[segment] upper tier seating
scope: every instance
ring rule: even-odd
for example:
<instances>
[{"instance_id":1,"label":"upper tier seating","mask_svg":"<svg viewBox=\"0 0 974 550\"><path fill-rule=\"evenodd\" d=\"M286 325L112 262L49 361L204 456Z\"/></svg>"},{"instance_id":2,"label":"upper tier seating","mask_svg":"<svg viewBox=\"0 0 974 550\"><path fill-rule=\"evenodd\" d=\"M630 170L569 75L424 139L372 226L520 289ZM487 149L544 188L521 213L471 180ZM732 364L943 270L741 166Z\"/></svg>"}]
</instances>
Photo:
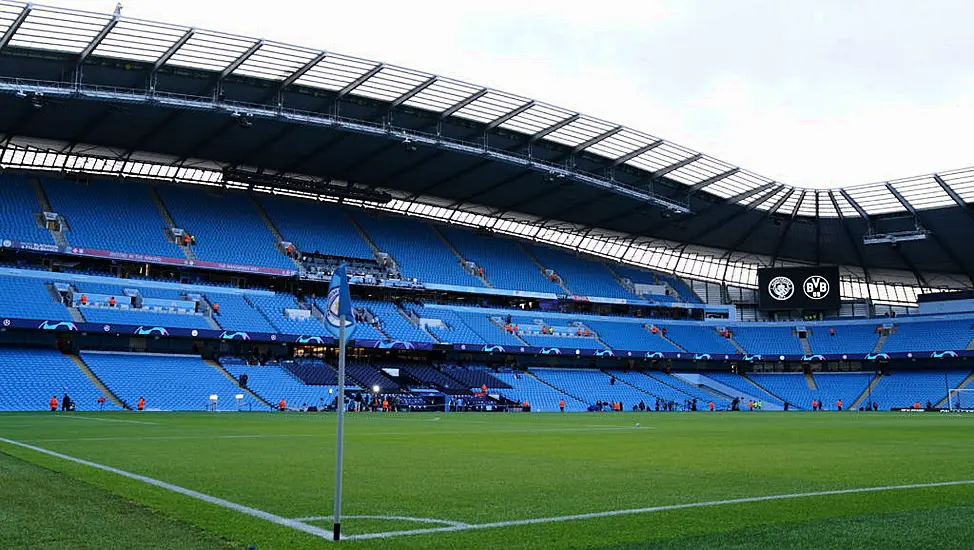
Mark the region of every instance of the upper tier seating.
<instances>
[{"instance_id":1,"label":"upper tier seating","mask_svg":"<svg viewBox=\"0 0 974 550\"><path fill-rule=\"evenodd\" d=\"M274 237L247 195L235 192L227 192L218 196L209 194L203 189L189 186L159 185L157 189L176 224L194 236L197 244L192 248L199 259L211 261L285 269L295 269L295 264L277 249Z\"/></svg>"},{"instance_id":2,"label":"upper tier seating","mask_svg":"<svg viewBox=\"0 0 974 550\"><path fill-rule=\"evenodd\" d=\"M528 250L539 262L544 267L552 270L561 277L564 283L574 294L590 296L629 299L635 299L636 296L626 291L607 268L599 262L582 258L561 250L547 247L529 245Z\"/></svg>"},{"instance_id":3,"label":"upper tier seating","mask_svg":"<svg viewBox=\"0 0 974 550\"><path fill-rule=\"evenodd\" d=\"M887 339L882 347L882 352L940 351L955 350L964 350L974 336L971 319L954 321L912 322L897 323L894 331Z\"/></svg>"},{"instance_id":4,"label":"upper tier seating","mask_svg":"<svg viewBox=\"0 0 974 550\"><path fill-rule=\"evenodd\" d=\"M183 254L178 245L167 240L165 222L151 198L147 186L132 182L116 182L96 181L86 184L56 179L42 181L52 207L67 220L70 230L66 233L71 246L107 249L118 251L181 258Z\"/></svg>"},{"instance_id":5,"label":"upper tier seating","mask_svg":"<svg viewBox=\"0 0 974 550\"><path fill-rule=\"evenodd\" d=\"M49 321L70 321L71 317L68 309L60 302L56 301L42 279L13 277L0 277L0 317L22 318Z\"/></svg>"},{"instance_id":6,"label":"upper tier seating","mask_svg":"<svg viewBox=\"0 0 974 550\"><path fill-rule=\"evenodd\" d=\"M774 326L736 326L731 329L734 339L747 352L751 354L765 354L769 355L792 354L804 354L800 341L794 333L792 327Z\"/></svg>"},{"instance_id":7,"label":"upper tier seating","mask_svg":"<svg viewBox=\"0 0 974 550\"><path fill-rule=\"evenodd\" d=\"M334 386L311 386L303 383L286 369L276 364L268 364L263 366L251 365L235 357L224 357L219 361L222 366L239 380L240 374L248 374L247 388L263 398L270 403L275 405L282 399L292 408L300 407L304 405L320 407L333 405L335 400Z\"/></svg>"},{"instance_id":8,"label":"upper tier seating","mask_svg":"<svg viewBox=\"0 0 974 550\"><path fill-rule=\"evenodd\" d=\"M570 325L570 321L561 319L547 319L541 316L512 315L512 324L516 325L519 336L531 346L544 348L551 347L574 349L605 349L592 334L588 337L575 335L577 328ZM541 327L554 328L554 334L541 334ZM507 320L505 316L502 322Z\"/></svg>"},{"instance_id":9,"label":"upper tier seating","mask_svg":"<svg viewBox=\"0 0 974 550\"><path fill-rule=\"evenodd\" d=\"M377 217L361 211L355 211L350 213L381 251L390 254L397 264L403 277L416 278L427 283L435 283L473 287L484 287L479 278L465 272L457 256L429 226L418 220L392 216Z\"/></svg>"},{"instance_id":10,"label":"upper tier seating","mask_svg":"<svg viewBox=\"0 0 974 550\"><path fill-rule=\"evenodd\" d=\"M829 327L819 324L807 332L807 338L813 354L850 354L863 355L872 353L878 341L877 325L867 324L851 324L835 327ZM835 329L835 335L830 335L829 328Z\"/></svg>"},{"instance_id":11,"label":"upper tier seating","mask_svg":"<svg viewBox=\"0 0 974 550\"><path fill-rule=\"evenodd\" d=\"M692 291L683 281L676 277L652 272L623 264L614 264L611 268L623 278L627 278L635 284L654 284L658 285L667 284L678 294L675 296L669 296L651 295L650 297L655 300L661 302L673 302L700 303L700 301Z\"/></svg>"},{"instance_id":12,"label":"upper tier seating","mask_svg":"<svg viewBox=\"0 0 974 550\"><path fill-rule=\"evenodd\" d=\"M72 360L55 350L21 349L5 349L0 349L0 411L33 410L48 410L48 403L51 397L57 396L59 406L65 392L74 401L76 410L99 410L97 399L103 395ZM119 410L110 399L104 405L104 410Z\"/></svg>"},{"instance_id":13,"label":"upper tier seating","mask_svg":"<svg viewBox=\"0 0 974 550\"><path fill-rule=\"evenodd\" d=\"M520 340L515 336L504 331L491 320L492 315L485 312L480 312L474 309L454 310L455 316L463 322L488 345L499 345L515 349L526 345Z\"/></svg>"},{"instance_id":14,"label":"upper tier seating","mask_svg":"<svg viewBox=\"0 0 974 550\"><path fill-rule=\"evenodd\" d=\"M474 262L484 269L484 277L496 288L563 294L564 290L556 283L552 282L546 278L540 268L524 251L516 242L509 239L483 236L472 230L444 226L439 229L466 260Z\"/></svg>"},{"instance_id":15,"label":"upper tier seating","mask_svg":"<svg viewBox=\"0 0 974 550\"><path fill-rule=\"evenodd\" d=\"M105 324L152 326L175 328L198 329L209 329L210 326L202 314L180 313L165 313L135 309L128 309L104 307L89 307L80 308L84 317L87 322Z\"/></svg>"},{"instance_id":16,"label":"upper tier seating","mask_svg":"<svg viewBox=\"0 0 974 550\"><path fill-rule=\"evenodd\" d=\"M902 408L912 407L918 401L924 408L928 401L934 406L946 397L949 389L956 389L971 372L966 370L934 370L930 371L916 372L893 371L883 376L870 393L863 405L873 402L877 403L879 409ZM974 407L974 393L960 393L961 407Z\"/></svg>"},{"instance_id":17,"label":"upper tier seating","mask_svg":"<svg viewBox=\"0 0 974 550\"><path fill-rule=\"evenodd\" d=\"M53 237L47 229L38 226L33 214L41 212L40 204L31 184L25 176L8 174L1 174L0 179L0 238L47 244L54 244Z\"/></svg>"},{"instance_id":18,"label":"upper tier seating","mask_svg":"<svg viewBox=\"0 0 974 550\"><path fill-rule=\"evenodd\" d=\"M198 357L191 356L82 352L82 358L105 385L124 402L134 408L140 396L145 397L147 409L179 410L208 410L210 395L218 395L218 410L237 410L235 395L242 393L240 388L221 373ZM254 402L252 397L244 393L244 407L262 408L261 404Z\"/></svg>"},{"instance_id":19,"label":"upper tier seating","mask_svg":"<svg viewBox=\"0 0 974 550\"><path fill-rule=\"evenodd\" d=\"M265 211L285 239L295 244L299 250L307 254L318 252L323 255L358 259L373 260L372 249L339 207L326 203L313 203L302 200L287 199L278 197L262 197L260 201Z\"/></svg>"}]
</instances>

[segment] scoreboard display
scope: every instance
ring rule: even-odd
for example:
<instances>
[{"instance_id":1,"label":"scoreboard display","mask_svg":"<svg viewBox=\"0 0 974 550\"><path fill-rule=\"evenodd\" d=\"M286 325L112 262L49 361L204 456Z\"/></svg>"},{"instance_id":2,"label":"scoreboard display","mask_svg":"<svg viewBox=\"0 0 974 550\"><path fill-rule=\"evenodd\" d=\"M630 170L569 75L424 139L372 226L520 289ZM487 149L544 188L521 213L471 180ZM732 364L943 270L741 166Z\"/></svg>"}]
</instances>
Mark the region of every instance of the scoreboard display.
<instances>
[{"instance_id":1,"label":"scoreboard display","mask_svg":"<svg viewBox=\"0 0 974 550\"><path fill-rule=\"evenodd\" d=\"M837 310L840 306L839 267L758 268L759 300L759 309L764 311L785 310Z\"/></svg>"}]
</instances>

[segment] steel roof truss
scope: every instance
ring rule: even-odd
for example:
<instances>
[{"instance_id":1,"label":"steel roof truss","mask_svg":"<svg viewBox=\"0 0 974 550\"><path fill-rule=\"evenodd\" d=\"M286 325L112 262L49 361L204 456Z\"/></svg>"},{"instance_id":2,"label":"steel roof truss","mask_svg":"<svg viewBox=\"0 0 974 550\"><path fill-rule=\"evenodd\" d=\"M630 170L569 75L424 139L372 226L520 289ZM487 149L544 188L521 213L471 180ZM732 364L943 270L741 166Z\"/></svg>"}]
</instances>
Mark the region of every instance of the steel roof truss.
<instances>
[{"instance_id":1,"label":"steel roof truss","mask_svg":"<svg viewBox=\"0 0 974 550\"><path fill-rule=\"evenodd\" d=\"M535 105L535 101L529 101L523 105L499 117L487 124L484 133L486 133L496 128L502 124L526 111Z\"/></svg>"},{"instance_id":2,"label":"steel roof truss","mask_svg":"<svg viewBox=\"0 0 974 550\"><path fill-rule=\"evenodd\" d=\"M10 41L30 14L33 8L32 3L28 3L18 15L15 20L14 20L0 39L0 50L2 50Z\"/></svg>"},{"instance_id":3,"label":"steel roof truss","mask_svg":"<svg viewBox=\"0 0 974 550\"><path fill-rule=\"evenodd\" d=\"M618 125L577 145L571 150L571 154L574 155L620 132L626 128L624 126Z\"/></svg>"},{"instance_id":4,"label":"steel roof truss","mask_svg":"<svg viewBox=\"0 0 974 550\"><path fill-rule=\"evenodd\" d=\"M568 125L573 123L579 119L581 115L577 113L533 134L529 139L529 143L533 143L558 130Z\"/></svg>"},{"instance_id":5,"label":"steel roof truss","mask_svg":"<svg viewBox=\"0 0 974 550\"><path fill-rule=\"evenodd\" d=\"M253 44L218 74L218 81L222 82L225 78L231 74L241 65L264 45L265 41L262 39L257 41Z\"/></svg>"},{"instance_id":6,"label":"steel roof truss","mask_svg":"<svg viewBox=\"0 0 974 550\"><path fill-rule=\"evenodd\" d=\"M282 90L290 86L325 59L328 54L326 51L322 51L301 67L293 72L280 83L279 88Z\"/></svg>"},{"instance_id":7,"label":"steel roof truss","mask_svg":"<svg viewBox=\"0 0 974 550\"><path fill-rule=\"evenodd\" d=\"M348 84L340 90L337 93L336 99L339 99L347 95L366 82L381 71L386 66L380 63Z\"/></svg>"},{"instance_id":8,"label":"steel roof truss","mask_svg":"<svg viewBox=\"0 0 974 550\"><path fill-rule=\"evenodd\" d=\"M688 191L689 193L693 193L706 187L721 180L734 175L740 171L740 168L735 168L713 176L697 183L690 187Z\"/></svg>"},{"instance_id":9,"label":"steel roof truss","mask_svg":"<svg viewBox=\"0 0 974 550\"><path fill-rule=\"evenodd\" d=\"M703 157L703 154L698 153L680 161L660 169L652 173L652 178L657 179L671 172L695 162Z\"/></svg>"},{"instance_id":10,"label":"steel roof truss","mask_svg":"<svg viewBox=\"0 0 974 550\"><path fill-rule=\"evenodd\" d=\"M189 29L158 58L153 64L152 73L154 74L164 65L193 37L196 32L196 28L194 27Z\"/></svg>"},{"instance_id":11,"label":"steel roof truss","mask_svg":"<svg viewBox=\"0 0 974 550\"><path fill-rule=\"evenodd\" d=\"M389 109L392 110L398 107L402 104L421 92L436 82L438 77L434 75L428 78L392 101L389 106Z\"/></svg>"},{"instance_id":12,"label":"steel roof truss","mask_svg":"<svg viewBox=\"0 0 974 550\"><path fill-rule=\"evenodd\" d=\"M664 144L664 140L660 139L637 149L613 160L609 163L608 168L614 168L630 160Z\"/></svg>"},{"instance_id":13,"label":"steel roof truss","mask_svg":"<svg viewBox=\"0 0 974 550\"><path fill-rule=\"evenodd\" d=\"M99 32L80 53L77 60L78 65L82 64L115 27L121 19L120 9L116 9L116 10L112 17Z\"/></svg>"},{"instance_id":14,"label":"steel roof truss","mask_svg":"<svg viewBox=\"0 0 974 550\"><path fill-rule=\"evenodd\" d=\"M483 88L443 111L439 116L440 121L441 120L445 119L487 94L490 90Z\"/></svg>"}]
</instances>

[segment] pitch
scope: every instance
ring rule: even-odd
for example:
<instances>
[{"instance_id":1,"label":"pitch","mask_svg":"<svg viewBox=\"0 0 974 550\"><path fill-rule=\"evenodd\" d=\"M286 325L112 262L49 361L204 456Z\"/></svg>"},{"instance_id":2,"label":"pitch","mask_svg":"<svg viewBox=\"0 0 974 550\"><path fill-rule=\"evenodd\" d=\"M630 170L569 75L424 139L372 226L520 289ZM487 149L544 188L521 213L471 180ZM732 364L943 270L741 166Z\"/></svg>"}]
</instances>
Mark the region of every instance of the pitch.
<instances>
[{"instance_id":1,"label":"pitch","mask_svg":"<svg viewBox=\"0 0 974 550\"><path fill-rule=\"evenodd\" d=\"M350 414L346 429L344 532L349 539L336 544L358 548L593 548L813 547L817 548L968 547L974 532L974 414L821 413L423 414ZM334 414L180 413L55 414L0 414L0 481L5 495L0 504L0 547L151 548L328 548L331 525L334 466Z\"/></svg>"}]
</instances>

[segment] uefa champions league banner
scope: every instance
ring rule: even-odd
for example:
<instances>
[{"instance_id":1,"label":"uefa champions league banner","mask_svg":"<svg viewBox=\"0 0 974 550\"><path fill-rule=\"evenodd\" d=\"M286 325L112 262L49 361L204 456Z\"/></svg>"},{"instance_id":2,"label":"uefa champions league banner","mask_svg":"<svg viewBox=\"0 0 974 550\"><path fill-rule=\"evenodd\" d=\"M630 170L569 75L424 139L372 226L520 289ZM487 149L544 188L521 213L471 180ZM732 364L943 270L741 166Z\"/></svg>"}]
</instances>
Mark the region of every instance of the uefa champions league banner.
<instances>
[{"instance_id":1,"label":"uefa champions league banner","mask_svg":"<svg viewBox=\"0 0 974 550\"><path fill-rule=\"evenodd\" d=\"M725 362L730 361L756 362L767 361L790 361L813 362L846 360L853 361L883 361L893 359L948 359L974 357L974 350L949 350L917 352L902 352L870 354L760 355L725 354L698 354L683 352L667 352L640 350L624 350L461 344L443 344L457 351L472 353L540 355L636 359L663 359L704 362L717 361ZM17 329L62 332L97 333L121 336L167 337L218 340L244 340L302 345L337 345L337 339L330 335L303 335L179 328L145 325L122 325L91 323L79 323L68 321L46 321L3 317L0 321L0 330ZM436 346L428 342L390 341L370 339L351 339L350 344L356 347L379 349L394 349L430 351Z\"/></svg>"}]
</instances>

